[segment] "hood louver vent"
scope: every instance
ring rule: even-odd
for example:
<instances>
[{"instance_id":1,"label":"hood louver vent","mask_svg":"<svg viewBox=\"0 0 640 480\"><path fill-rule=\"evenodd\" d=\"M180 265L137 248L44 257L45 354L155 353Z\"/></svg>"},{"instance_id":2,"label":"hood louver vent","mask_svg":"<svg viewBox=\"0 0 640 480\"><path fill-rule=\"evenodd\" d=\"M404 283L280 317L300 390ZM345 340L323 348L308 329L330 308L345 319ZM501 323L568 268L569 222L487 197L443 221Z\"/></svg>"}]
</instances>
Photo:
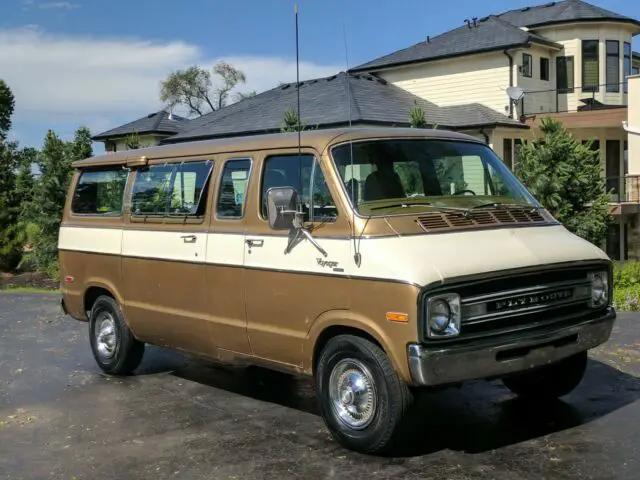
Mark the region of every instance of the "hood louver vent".
<instances>
[{"instance_id":1,"label":"hood louver vent","mask_svg":"<svg viewBox=\"0 0 640 480\"><path fill-rule=\"evenodd\" d=\"M435 231L439 230L478 226L478 227L495 225L537 223L546 222L546 220L541 213L522 210L494 210L492 211L478 211L466 216L462 213L451 213L435 212L422 215L415 220L427 231Z\"/></svg>"}]
</instances>

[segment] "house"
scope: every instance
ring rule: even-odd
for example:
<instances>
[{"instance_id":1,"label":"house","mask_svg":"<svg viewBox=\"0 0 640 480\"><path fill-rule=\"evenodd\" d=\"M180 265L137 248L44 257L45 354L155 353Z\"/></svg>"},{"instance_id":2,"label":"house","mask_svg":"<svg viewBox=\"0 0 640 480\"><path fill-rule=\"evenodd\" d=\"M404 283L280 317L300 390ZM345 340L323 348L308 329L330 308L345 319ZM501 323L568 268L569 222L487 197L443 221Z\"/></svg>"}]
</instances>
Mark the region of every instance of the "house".
<instances>
[{"instance_id":1,"label":"house","mask_svg":"<svg viewBox=\"0 0 640 480\"><path fill-rule=\"evenodd\" d=\"M640 242L631 245L631 238L640 237L639 199L632 194L640 189L640 176L628 175L628 134L621 123L628 118L628 77L639 72L640 54L632 52L631 41L640 31L640 21L604 9L581 0L563 0L467 19L460 26L330 77L300 83L301 116L304 123L321 128L351 123L362 125L407 125L412 105L423 106L429 123L471 134L485 140L512 169L517 144L536 135L542 117L558 118L578 138L584 141L594 140L594 147L599 150L608 187L614 191L614 202L610 207L616 218L605 248L613 259L640 258ZM163 139L161 143L279 131L286 108L296 108L296 84L286 84L185 123L180 131Z\"/></svg>"},{"instance_id":2,"label":"house","mask_svg":"<svg viewBox=\"0 0 640 480\"><path fill-rule=\"evenodd\" d=\"M104 142L106 152L113 152L125 150L129 149L130 137L136 136L139 143L139 147L152 146L158 145L163 139L178 133L187 121L187 119L170 113L165 110L161 110L147 115L139 119L101 133L92 137L92 141L97 141Z\"/></svg>"}]
</instances>

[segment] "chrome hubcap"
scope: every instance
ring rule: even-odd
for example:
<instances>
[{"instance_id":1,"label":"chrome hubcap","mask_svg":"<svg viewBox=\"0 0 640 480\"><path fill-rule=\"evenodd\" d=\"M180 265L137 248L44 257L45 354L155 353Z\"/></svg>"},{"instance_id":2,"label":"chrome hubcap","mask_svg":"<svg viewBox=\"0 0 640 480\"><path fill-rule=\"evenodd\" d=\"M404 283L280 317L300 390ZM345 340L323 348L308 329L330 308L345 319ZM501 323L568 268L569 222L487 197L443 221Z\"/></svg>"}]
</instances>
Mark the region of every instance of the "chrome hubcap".
<instances>
[{"instance_id":1,"label":"chrome hubcap","mask_svg":"<svg viewBox=\"0 0 640 480\"><path fill-rule=\"evenodd\" d=\"M98 351L101 356L107 358L111 358L115 352L116 346L116 342L115 323L111 315L107 313L101 313L96 323L97 327L96 341Z\"/></svg>"},{"instance_id":2,"label":"chrome hubcap","mask_svg":"<svg viewBox=\"0 0 640 480\"><path fill-rule=\"evenodd\" d=\"M360 361L353 359L344 359L337 363L332 372L329 381L329 390L332 407L340 420L352 429L365 429L372 421L377 408L376 390L372 375L367 367Z\"/></svg>"}]
</instances>

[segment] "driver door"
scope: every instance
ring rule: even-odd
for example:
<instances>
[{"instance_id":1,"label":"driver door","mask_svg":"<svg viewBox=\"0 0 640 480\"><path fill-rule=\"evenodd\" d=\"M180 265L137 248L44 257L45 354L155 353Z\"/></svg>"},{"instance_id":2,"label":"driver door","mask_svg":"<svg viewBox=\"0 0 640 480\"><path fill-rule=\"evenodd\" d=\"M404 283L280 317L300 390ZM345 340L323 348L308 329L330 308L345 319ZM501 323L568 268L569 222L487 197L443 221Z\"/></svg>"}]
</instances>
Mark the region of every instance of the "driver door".
<instances>
[{"instance_id":1,"label":"driver door","mask_svg":"<svg viewBox=\"0 0 640 480\"><path fill-rule=\"evenodd\" d=\"M346 216L334 201L337 196L333 185L325 182L325 171L313 152L304 152L299 157L298 152L269 154L260 161L260 181L250 195L255 204L250 210L255 212L256 218L247 224L245 243L245 301L247 316L247 332L253 354L258 357L289 365L301 365L303 341L316 317L329 310L348 308L348 268L352 245L348 239L350 231ZM297 191L315 240L327 253L326 257L307 239L300 240L289 253L284 254L293 232L271 231L267 217L266 191L272 187L294 187Z\"/></svg>"}]
</instances>

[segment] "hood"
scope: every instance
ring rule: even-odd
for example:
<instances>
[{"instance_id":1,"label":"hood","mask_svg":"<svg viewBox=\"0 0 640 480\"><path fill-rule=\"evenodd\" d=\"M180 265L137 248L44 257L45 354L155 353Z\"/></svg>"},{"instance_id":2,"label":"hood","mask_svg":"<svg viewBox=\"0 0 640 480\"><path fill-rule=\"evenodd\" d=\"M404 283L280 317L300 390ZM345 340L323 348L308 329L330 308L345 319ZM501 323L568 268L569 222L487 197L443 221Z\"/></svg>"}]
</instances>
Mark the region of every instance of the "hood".
<instances>
[{"instance_id":1,"label":"hood","mask_svg":"<svg viewBox=\"0 0 640 480\"><path fill-rule=\"evenodd\" d=\"M453 233L415 235L362 240L360 248L362 261L360 268L354 267L353 275L401 281L416 284L421 286L458 277L496 271L575 261L610 259L600 248L573 234L561 225L548 226L538 226L460 231Z\"/></svg>"}]
</instances>

